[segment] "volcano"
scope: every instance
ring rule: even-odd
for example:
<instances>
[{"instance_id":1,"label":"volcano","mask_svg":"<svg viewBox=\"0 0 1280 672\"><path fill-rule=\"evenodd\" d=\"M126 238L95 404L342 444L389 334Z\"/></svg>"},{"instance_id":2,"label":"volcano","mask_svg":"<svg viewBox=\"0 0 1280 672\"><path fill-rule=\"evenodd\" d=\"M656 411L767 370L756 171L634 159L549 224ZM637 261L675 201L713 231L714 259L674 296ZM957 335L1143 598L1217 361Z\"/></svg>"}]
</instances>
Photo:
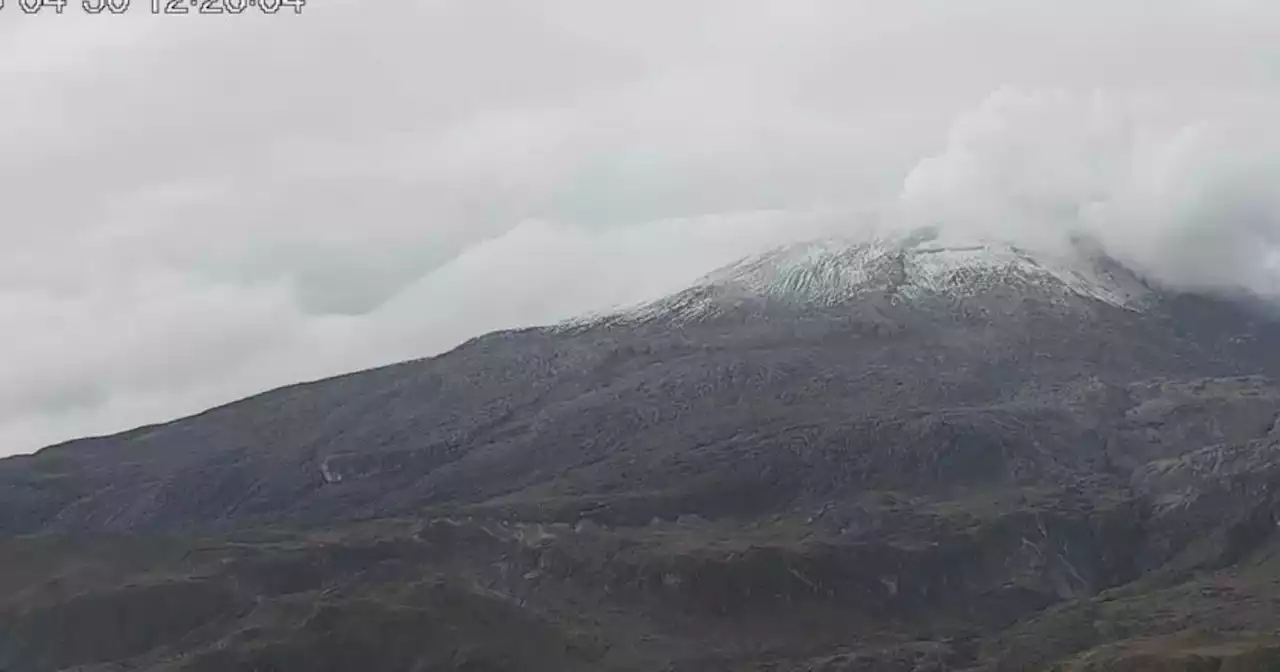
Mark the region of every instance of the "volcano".
<instances>
[{"instance_id":1,"label":"volcano","mask_svg":"<svg viewBox=\"0 0 1280 672\"><path fill-rule=\"evenodd\" d=\"M826 239L781 247L712 272L686 289L653 302L551 326L487 334L435 357L276 390L170 423L54 446L0 464L0 667L25 670L346 670L838 670L1227 669L1274 669L1280 649L1272 618L1279 568L1280 324L1255 301L1180 293L1148 281L1082 240L1046 252L987 240L953 240L926 230L877 241Z\"/></svg>"}]
</instances>

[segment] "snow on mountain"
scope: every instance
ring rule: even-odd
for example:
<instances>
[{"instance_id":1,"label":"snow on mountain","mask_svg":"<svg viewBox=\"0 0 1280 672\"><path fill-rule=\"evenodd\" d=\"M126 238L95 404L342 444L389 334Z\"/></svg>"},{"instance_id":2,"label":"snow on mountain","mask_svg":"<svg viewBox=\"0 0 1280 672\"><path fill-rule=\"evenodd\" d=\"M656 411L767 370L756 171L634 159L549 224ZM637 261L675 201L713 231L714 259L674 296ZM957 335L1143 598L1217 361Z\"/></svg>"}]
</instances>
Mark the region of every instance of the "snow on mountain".
<instances>
[{"instance_id":1,"label":"snow on mountain","mask_svg":"<svg viewBox=\"0 0 1280 672\"><path fill-rule=\"evenodd\" d=\"M799 307L829 308L857 300L882 297L892 302L933 301L953 302L969 298L999 294L1015 297L1031 297L1065 306L1094 301L1131 310L1140 310L1153 291L1143 280L1097 250L1083 243L1067 244L1062 250L1030 249L998 241L946 238L931 230L920 230L904 236L860 241L830 238L788 245L740 261L710 273L689 288L665 298L591 321L644 321L651 318L694 319L714 316L734 307L762 301L779 302Z\"/></svg>"}]
</instances>

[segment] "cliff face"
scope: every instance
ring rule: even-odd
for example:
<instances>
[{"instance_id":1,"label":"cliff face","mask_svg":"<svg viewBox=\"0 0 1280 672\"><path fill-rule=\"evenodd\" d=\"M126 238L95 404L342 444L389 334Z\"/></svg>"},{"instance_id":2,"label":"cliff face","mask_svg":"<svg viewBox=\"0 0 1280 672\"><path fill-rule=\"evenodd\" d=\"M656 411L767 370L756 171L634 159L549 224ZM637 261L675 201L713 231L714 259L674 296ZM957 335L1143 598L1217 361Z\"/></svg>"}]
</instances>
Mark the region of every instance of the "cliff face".
<instances>
[{"instance_id":1,"label":"cliff face","mask_svg":"<svg viewBox=\"0 0 1280 672\"><path fill-rule=\"evenodd\" d=\"M719 270L684 292L645 306L546 328L490 334L439 357L278 390L172 423L50 448L0 465L0 666L24 670L563 669L696 670L1194 669L1273 664L1276 561L1280 327L1266 314L1234 301L1167 293L1082 248L1051 255L987 243L963 244L922 237L870 244L831 241L786 248Z\"/></svg>"}]
</instances>

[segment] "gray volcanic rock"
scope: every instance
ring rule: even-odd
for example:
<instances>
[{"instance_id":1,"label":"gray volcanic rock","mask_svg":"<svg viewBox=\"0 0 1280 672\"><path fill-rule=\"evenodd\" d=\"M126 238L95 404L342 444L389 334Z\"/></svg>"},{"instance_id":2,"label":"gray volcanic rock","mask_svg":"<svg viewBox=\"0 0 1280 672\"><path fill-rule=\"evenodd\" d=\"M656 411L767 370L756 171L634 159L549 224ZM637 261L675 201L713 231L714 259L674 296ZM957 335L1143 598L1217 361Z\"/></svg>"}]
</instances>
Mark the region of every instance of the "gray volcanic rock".
<instances>
[{"instance_id":1,"label":"gray volcanic rock","mask_svg":"<svg viewBox=\"0 0 1280 672\"><path fill-rule=\"evenodd\" d=\"M917 491L1093 474L1109 459L1128 466L1203 445L1160 433L1160 427L1188 429L1186 415L1226 405L1248 418L1236 441L1264 434L1265 398L1228 390L1195 399L1151 379L1179 380L1271 372L1270 364L1227 339L1184 334L1170 298L1096 255L1041 256L1003 245L950 246L921 236L907 241L856 244L835 240L790 247L716 271L691 289L638 309L554 327L497 333L475 339L439 357L274 391L173 423L48 448L37 455L0 462L1 530L147 530L254 520L325 520L405 513L430 505L632 494L635 520L693 511L705 515L752 514L820 502L866 486ZM1181 403L1193 407L1179 412L1158 410Z\"/></svg>"}]
</instances>

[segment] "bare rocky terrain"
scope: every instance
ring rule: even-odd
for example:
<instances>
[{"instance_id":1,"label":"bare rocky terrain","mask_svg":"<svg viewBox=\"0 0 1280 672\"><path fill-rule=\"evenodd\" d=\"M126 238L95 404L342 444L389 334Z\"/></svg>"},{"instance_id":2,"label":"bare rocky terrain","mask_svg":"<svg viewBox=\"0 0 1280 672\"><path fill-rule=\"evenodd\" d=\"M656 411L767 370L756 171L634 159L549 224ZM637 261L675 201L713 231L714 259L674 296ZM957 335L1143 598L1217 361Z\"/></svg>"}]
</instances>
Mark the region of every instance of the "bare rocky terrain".
<instances>
[{"instance_id":1,"label":"bare rocky terrain","mask_svg":"<svg viewBox=\"0 0 1280 672\"><path fill-rule=\"evenodd\" d=\"M0 462L0 669L13 671L572 670L765 671L1280 670L1280 321L1261 303L1164 291L1095 254L1051 260L1011 248L933 246L911 241L877 248L833 244L785 249L721 271L691 289L640 309L549 327L488 334L437 357L276 390L175 422L47 448Z\"/></svg>"}]
</instances>

